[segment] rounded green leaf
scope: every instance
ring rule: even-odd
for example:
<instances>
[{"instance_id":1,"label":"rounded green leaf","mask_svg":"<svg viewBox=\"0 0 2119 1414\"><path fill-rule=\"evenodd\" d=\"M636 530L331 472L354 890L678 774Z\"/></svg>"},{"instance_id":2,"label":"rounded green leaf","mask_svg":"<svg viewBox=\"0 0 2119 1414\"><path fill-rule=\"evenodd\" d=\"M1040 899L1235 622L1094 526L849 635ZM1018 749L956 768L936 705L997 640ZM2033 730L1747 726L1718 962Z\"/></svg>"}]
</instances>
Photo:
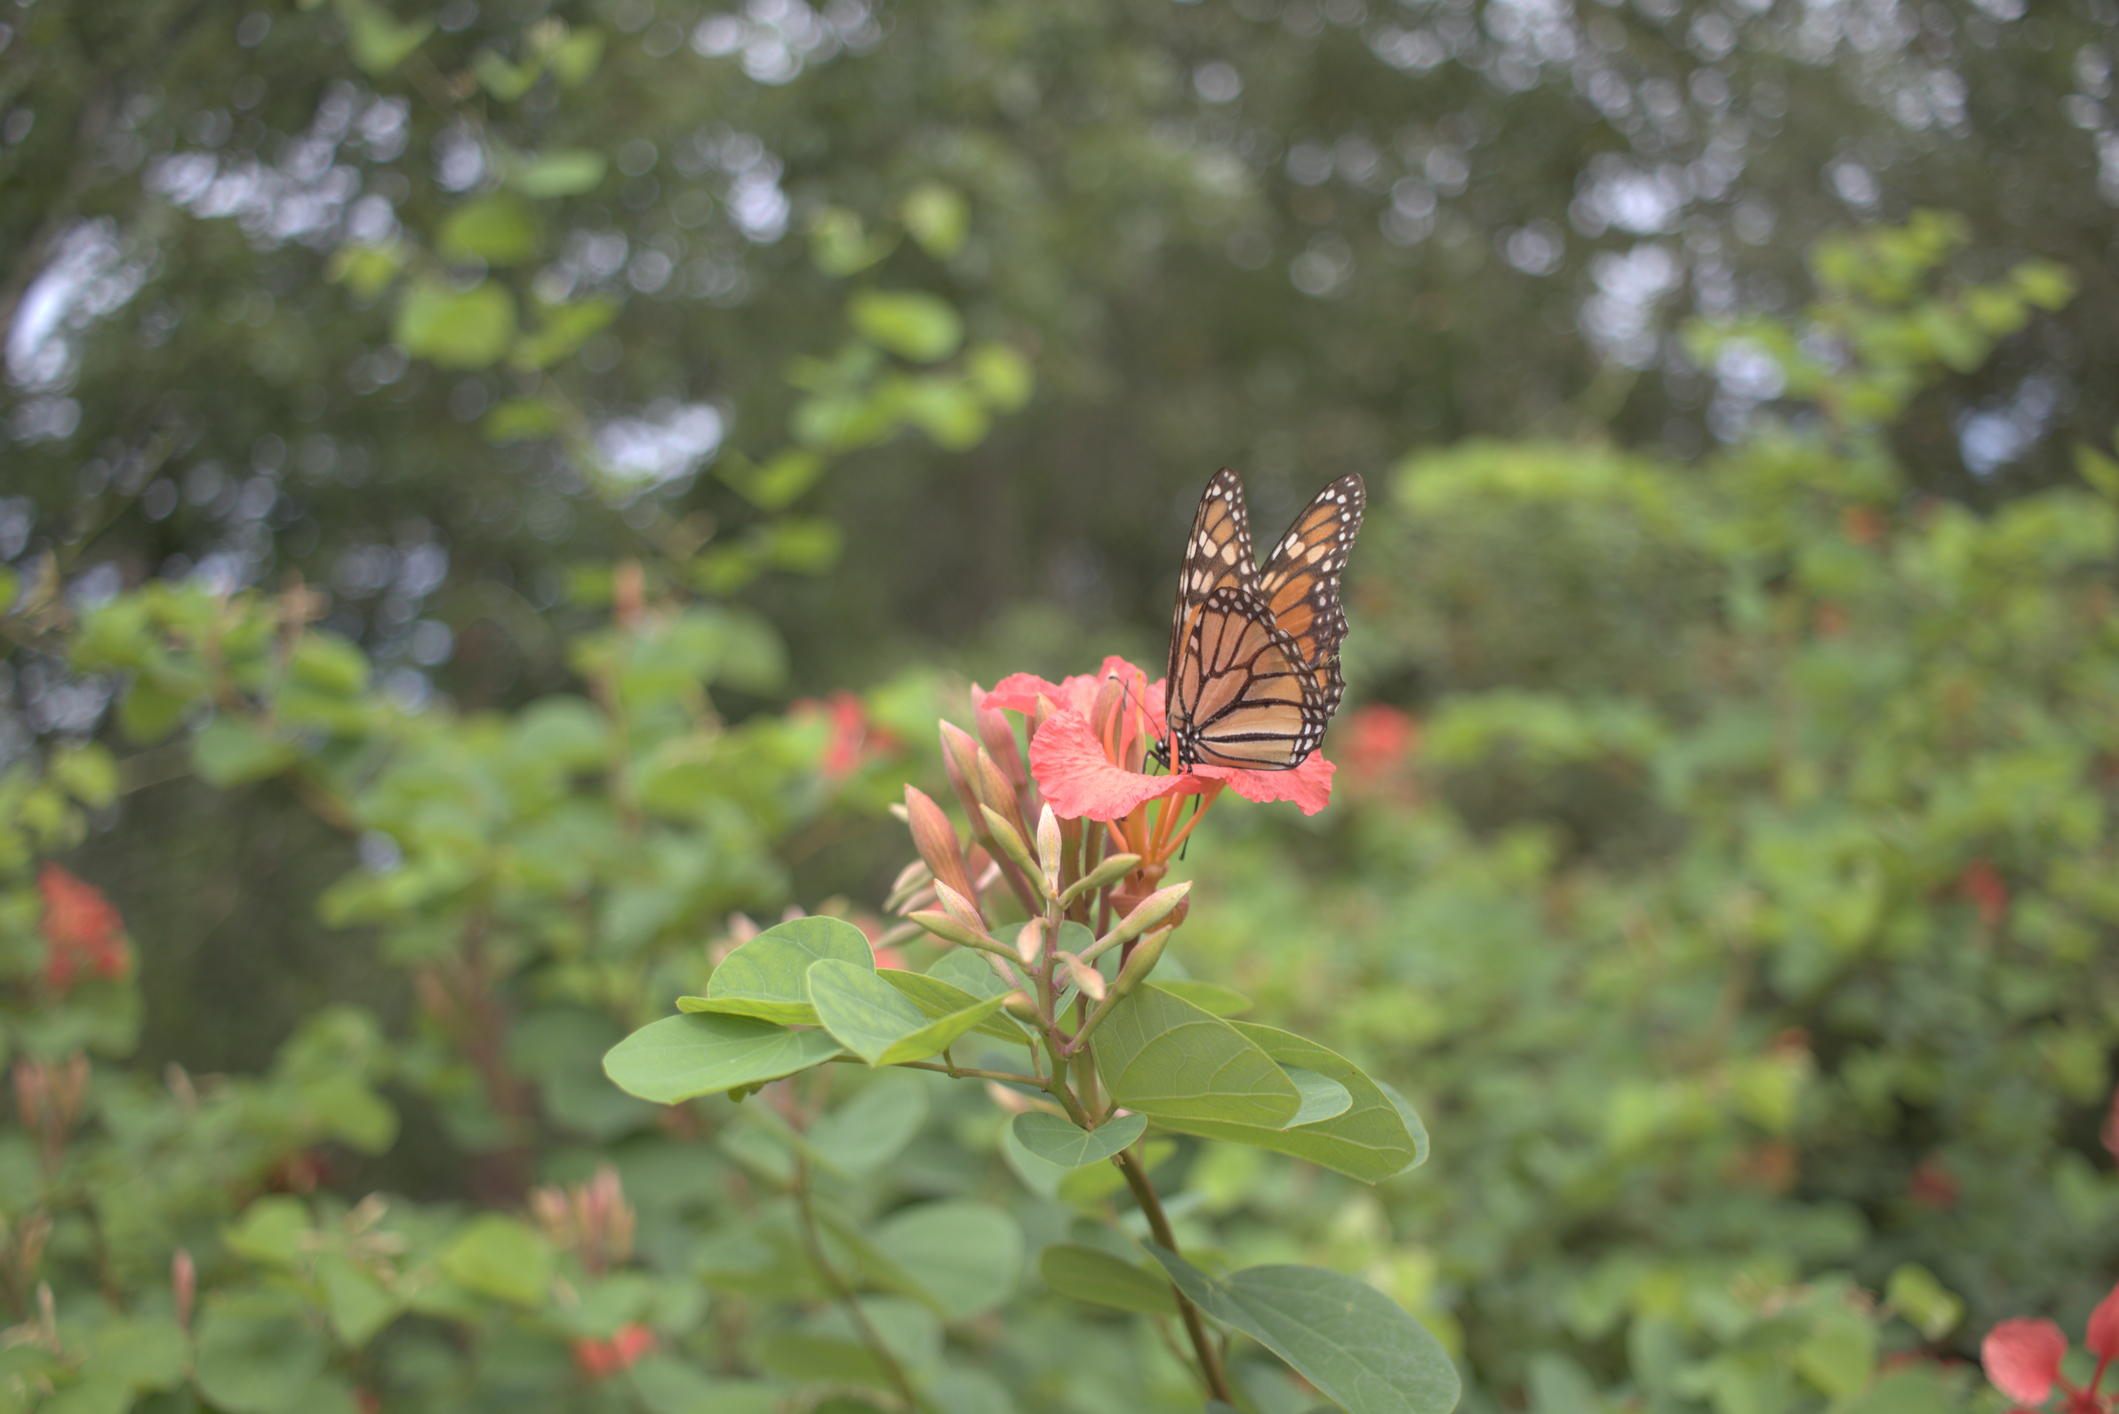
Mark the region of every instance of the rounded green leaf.
<instances>
[{"instance_id":1,"label":"rounded green leaf","mask_svg":"<svg viewBox=\"0 0 2119 1414\"><path fill-rule=\"evenodd\" d=\"M206 1299L196 1331L195 1378L200 1391L211 1404L232 1414L279 1414L291 1408L323 1369L329 1351L325 1336L305 1319L303 1309L291 1299L259 1292Z\"/></svg>"},{"instance_id":2,"label":"rounded green leaf","mask_svg":"<svg viewBox=\"0 0 2119 1414\"><path fill-rule=\"evenodd\" d=\"M1210 1317L1259 1341L1350 1414L1448 1414L1459 1398L1460 1382L1451 1360L1430 1332L1394 1302L1363 1282L1321 1268L1292 1265L1259 1266L1214 1279L1173 1253L1149 1243L1148 1249L1182 1291Z\"/></svg>"},{"instance_id":3,"label":"rounded green leaf","mask_svg":"<svg viewBox=\"0 0 2119 1414\"><path fill-rule=\"evenodd\" d=\"M740 946L719 964L710 978L705 998L680 998L679 1008L692 1012L715 1012L794 1025L816 1025L817 1015L809 997L806 972L814 962L830 957L873 972L873 954L860 930L842 920L812 916L781 923Z\"/></svg>"},{"instance_id":4,"label":"rounded green leaf","mask_svg":"<svg viewBox=\"0 0 2119 1414\"><path fill-rule=\"evenodd\" d=\"M1096 1064L1110 1095L1120 1107L1145 1113L1152 1119L1209 1122L1278 1131L1299 1111L1299 1091L1273 1058L1229 1023L1151 985L1143 987L1114 1004L1095 1035Z\"/></svg>"},{"instance_id":5,"label":"rounded green leaf","mask_svg":"<svg viewBox=\"0 0 2119 1414\"><path fill-rule=\"evenodd\" d=\"M934 296L917 292L864 291L855 295L849 305L849 314L856 329L872 342L914 362L934 362L954 353L962 341L962 319L952 305Z\"/></svg>"},{"instance_id":6,"label":"rounded green leaf","mask_svg":"<svg viewBox=\"0 0 2119 1414\"><path fill-rule=\"evenodd\" d=\"M907 1071L886 1071L874 1077L858 1095L821 1116L805 1135L810 1147L821 1159L847 1176L861 1176L882 1165L904 1148L924 1124L929 1110L927 1087L920 1076Z\"/></svg>"},{"instance_id":7,"label":"rounded green leaf","mask_svg":"<svg viewBox=\"0 0 2119 1414\"><path fill-rule=\"evenodd\" d=\"M492 266L515 265L534 258L539 247L539 234L534 212L518 197L508 192L498 192L475 199L451 211L442 223L436 237L436 249L446 259L453 261L478 260Z\"/></svg>"},{"instance_id":8,"label":"rounded green leaf","mask_svg":"<svg viewBox=\"0 0 2119 1414\"><path fill-rule=\"evenodd\" d=\"M540 1233L518 1221L497 1215L487 1215L474 1219L441 1256L440 1267L448 1277L473 1290L523 1307L542 1303L554 1269L554 1253Z\"/></svg>"},{"instance_id":9,"label":"rounded green leaf","mask_svg":"<svg viewBox=\"0 0 2119 1414\"><path fill-rule=\"evenodd\" d=\"M516 332L517 318L513 296L497 283L484 282L465 290L455 290L427 280L414 286L397 308L392 337L408 352L443 368L468 370L492 367L506 354Z\"/></svg>"},{"instance_id":10,"label":"rounded green leaf","mask_svg":"<svg viewBox=\"0 0 2119 1414\"><path fill-rule=\"evenodd\" d=\"M1352 1106L1352 1096L1345 1086L1315 1071L1292 1065L1283 1065L1283 1071L1296 1086L1301 1096L1301 1106L1285 1127L1291 1129L1312 1125L1345 1113Z\"/></svg>"},{"instance_id":11,"label":"rounded green leaf","mask_svg":"<svg viewBox=\"0 0 2119 1414\"><path fill-rule=\"evenodd\" d=\"M604 1056L604 1070L615 1085L640 1098L666 1104L756 1084L800 1071L840 1054L840 1043L826 1031L789 1029L746 1016L709 1015L679 1015L654 1022L629 1036Z\"/></svg>"},{"instance_id":12,"label":"rounded green leaf","mask_svg":"<svg viewBox=\"0 0 2119 1414\"><path fill-rule=\"evenodd\" d=\"M1040 1112L1027 1112L1016 1116L1013 1122L1014 1136L1030 1153L1050 1163L1070 1169L1108 1160L1137 1140L1146 1129L1147 1119L1141 1114L1118 1115L1094 1130L1083 1130L1062 1117Z\"/></svg>"},{"instance_id":13,"label":"rounded green leaf","mask_svg":"<svg viewBox=\"0 0 2119 1414\"><path fill-rule=\"evenodd\" d=\"M1073 1299L1142 1314L1175 1315L1178 1309L1168 1279L1093 1247L1063 1243L1046 1247L1040 1257L1039 1274L1049 1288Z\"/></svg>"},{"instance_id":14,"label":"rounded green leaf","mask_svg":"<svg viewBox=\"0 0 2119 1414\"><path fill-rule=\"evenodd\" d=\"M519 154L508 166L505 178L507 185L531 198L546 199L581 194L594 189L602 181L608 166L607 160L600 152L584 149L556 149L540 154Z\"/></svg>"},{"instance_id":15,"label":"rounded green leaf","mask_svg":"<svg viewBox=\"0 0 2119 1414\"><path fill-rule=\"evenodd\" d=\"M982 1204L952 1201L927 1204L901 1211L885 1221L873 1234L873 1242L937 1304L948 1320L963 1320L999 1305L1013 1295L1019 1280L1024 1256L1024 1239L1015 1218L1003 1210Z\"/></svg>"}]
</instances>

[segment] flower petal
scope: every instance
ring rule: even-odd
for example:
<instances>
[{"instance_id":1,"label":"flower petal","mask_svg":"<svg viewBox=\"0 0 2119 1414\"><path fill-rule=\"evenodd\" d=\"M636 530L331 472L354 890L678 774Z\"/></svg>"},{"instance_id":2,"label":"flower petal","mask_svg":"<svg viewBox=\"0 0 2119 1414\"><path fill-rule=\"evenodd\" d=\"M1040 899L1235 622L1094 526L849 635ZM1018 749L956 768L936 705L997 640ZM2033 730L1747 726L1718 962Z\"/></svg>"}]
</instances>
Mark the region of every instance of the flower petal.
<instances>
[{"instance_id":1,"label":"flower petal","mask_svg":"<svg viewBox=\"0 0 2119 1414\"><path fill-rule=\"evenodd\" d=\"M1038 697L1042 695L1059 701L1064 694L1059 686L1030 673L1016 673L1003 678L995 687L978 698L977 707L985 709L1006 709L1029 713L1034 711Z\"/></svg>"},{"instance_id":2,"label":"flower petal","mask_svg":"<svg viewBox=\"0 0 2119 1414\"><path fill-rule=\"evenodd\" d=\"M2110 1360L2119 1356L2119 1284L2094 1309L2089 1319L2086 1336L2086 1346L2102 1360Z\"/></svg>"},{"instance_id":3,"label":"flower petal","mask_svg":"<svg viewBox=\"0 0 2119 1414\"><path fill-rule=\"evenodd\" d=\"M1987 1335L1981 1345L1981 1362L1990 1381L2007 1397L2023 1406L2035 1406L2044 1402L2051 1392L2069 1343L2053 1321L2031 1318L2014 1318L1998 1324Z\"/></svg>"},{"instance_id":4,"label":"flower petal","mask_svg":"<svg viewBox=\"0 0 2119 1414\"><path fill-rule=\"evenodd\" d=\"M1126 816L1149 800L1200 790L1202 783L1191 774L1152 776L1128 771L1108 760L1083 713L1063 706L1044 723L1030 746L1031 769L1047 801L1058 817L1112 820Z\"/></svg>"},{"instance_id":5,"label":"flower petal","mask_svg":"<svg viewBox=\"0 0 2119 1414\"><path fill-rule=\"evenodd\" d=\"M1193 774L1225 780L1236 794L1255 803L1292 801L1307 815L1315 815L1329 803L1332 779L1336 768L1319 754L1313 753L1297 767L1283 771L1260 771L1202 765L1193 768Z\"/></svg>"}]
</instances>

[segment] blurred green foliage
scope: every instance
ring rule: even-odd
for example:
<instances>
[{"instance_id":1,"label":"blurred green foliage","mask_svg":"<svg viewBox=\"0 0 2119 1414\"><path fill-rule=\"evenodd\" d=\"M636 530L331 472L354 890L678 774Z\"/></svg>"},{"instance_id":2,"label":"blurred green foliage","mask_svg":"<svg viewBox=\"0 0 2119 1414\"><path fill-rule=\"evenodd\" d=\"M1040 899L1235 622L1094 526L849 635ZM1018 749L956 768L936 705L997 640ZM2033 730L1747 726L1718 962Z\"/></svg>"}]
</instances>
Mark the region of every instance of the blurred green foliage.
<instances>
[{"instance_id":1,"label":"blurred green foliage","mask_svg":"<svg viewBox=\"0 0 2119 1414\"><path fill-rule=\"evenodd\" d=\"M1225 807L1195 840L1196 912L1176 957L1404 1089L1436 1131L1433 1163L1374 1191L1252 1148L1181 1138L1152 1153L1206 1301L1243 1302L1232 1268L1300 1261L1363 1277L1446 1339L1475 1409L1751 1414L1998 1408L1961 1363L1993 1320L2037 1310L2079 1322L2114 1274L2112 783L2118 518L2109 0L1878 7L1323 3L669 6L39 4L0 17L0 604L0 1029L16 1078L0 1132L0 1409L878 1409L881 1348L948 1414L1199 1407L1155 1325L1170 1290L1109 1227L1112 1183L1038 1166L984 1095L895 1074L654 1109L607 1085L599 1058L790 905L869 923L904 848L880 815L908 776L938 789L939 643L977 671L1080 668L1110 646L1156 655L1174 544L1206 470L1242 466L1264 519L1340 471L1368 472L1374 509L1352 567L1340 802L1313 823ZM1253 1339L1229 1352L1249 1409L1302 1414L1315 1402Z\"/></svg>"}]
</instances>

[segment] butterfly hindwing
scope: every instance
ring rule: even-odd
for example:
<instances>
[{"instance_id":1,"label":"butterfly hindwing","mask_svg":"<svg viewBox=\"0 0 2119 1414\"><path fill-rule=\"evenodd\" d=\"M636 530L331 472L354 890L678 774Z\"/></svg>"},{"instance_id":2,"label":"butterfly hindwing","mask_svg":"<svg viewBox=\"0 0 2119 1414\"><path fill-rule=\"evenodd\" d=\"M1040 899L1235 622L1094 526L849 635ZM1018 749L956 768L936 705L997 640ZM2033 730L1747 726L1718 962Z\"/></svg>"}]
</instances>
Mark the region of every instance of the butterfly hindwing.
<instances>
[{"instance_id":1,"label":"butterfly hindwing","mask_svg":"<svg viewBox=\"0 0 2119 1414\"><path fill-rule=\"evenodd\" d=\"M1366 500L1359 476L1343 477L1322 491L1282 537L1263 573L1255 569L1240 482L1225 468L1211 480L1202 498L1182 568L1172 631L1167 694L1169 731L1157 754L1183 768L1203 764L1263 770L1291 769L1316 749L1343 692L1337 652L1347 628L1337 589Z\"/></svg>"},{"instance_id":2,"label":"butterfly hindwing","mask_svg":"<svg viewBox=\"0 0 2119 1414\"><path fill-rule=\"evenodd\" d=\"M1226 585L1209 593L1190 616L1176 678L1171 679L1171 731L1181 767L1200 763L1249 769L1284 770L1299 764L1319 743L1330 715L1321 706L1307 665L1301 661L1297 644L1274 625L1255 595Z\"/></svg>"}]
</instances>

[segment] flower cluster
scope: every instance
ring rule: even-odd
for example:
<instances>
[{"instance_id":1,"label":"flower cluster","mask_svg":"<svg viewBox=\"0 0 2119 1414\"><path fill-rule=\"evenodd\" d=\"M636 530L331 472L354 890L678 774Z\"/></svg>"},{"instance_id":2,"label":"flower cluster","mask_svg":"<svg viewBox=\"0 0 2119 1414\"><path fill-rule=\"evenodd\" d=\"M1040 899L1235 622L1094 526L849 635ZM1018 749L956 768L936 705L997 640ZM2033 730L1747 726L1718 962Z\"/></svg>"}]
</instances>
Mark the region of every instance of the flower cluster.
<instances>
[{"instance_id":1,"label":"flower cluster","mask_svg":"<svg viewBox=\"0 0 2119 1414\"><path fill-rule=\"evenodd\" d=\"M2061 1366L2070 1345L2060 1328L2048 1319L2014 1318L1995 1326L1982 1341L1981 1361L1991 1383L2018 1406L2013 1414L2024 1414L2046 1404L2057 1389L2062 1396L2061 1408L2068 1414L2109 1414L2119 1394L2100 1394L2099 1386L2109 1364L2119 1353L2119 1285L2093 1310L2087 1325L2085 1344L2098 1361L2087 1384L2079 1387L2061 1376Z\"/></svg>"},{"instance_id":2,"label":"flower cluster","mask_svg":"<svg viewBox=\"0 0 2119 1414\"><path fill-rule=\"evenodd\" d=\"M54 863L46 863L37 879L44 906L42 928L47 944L45 979L49 988L62 995L71 989L87 974L111 980L129 975L133 960L120 915L99 890Z\"/></svg>"}]
</instances>

